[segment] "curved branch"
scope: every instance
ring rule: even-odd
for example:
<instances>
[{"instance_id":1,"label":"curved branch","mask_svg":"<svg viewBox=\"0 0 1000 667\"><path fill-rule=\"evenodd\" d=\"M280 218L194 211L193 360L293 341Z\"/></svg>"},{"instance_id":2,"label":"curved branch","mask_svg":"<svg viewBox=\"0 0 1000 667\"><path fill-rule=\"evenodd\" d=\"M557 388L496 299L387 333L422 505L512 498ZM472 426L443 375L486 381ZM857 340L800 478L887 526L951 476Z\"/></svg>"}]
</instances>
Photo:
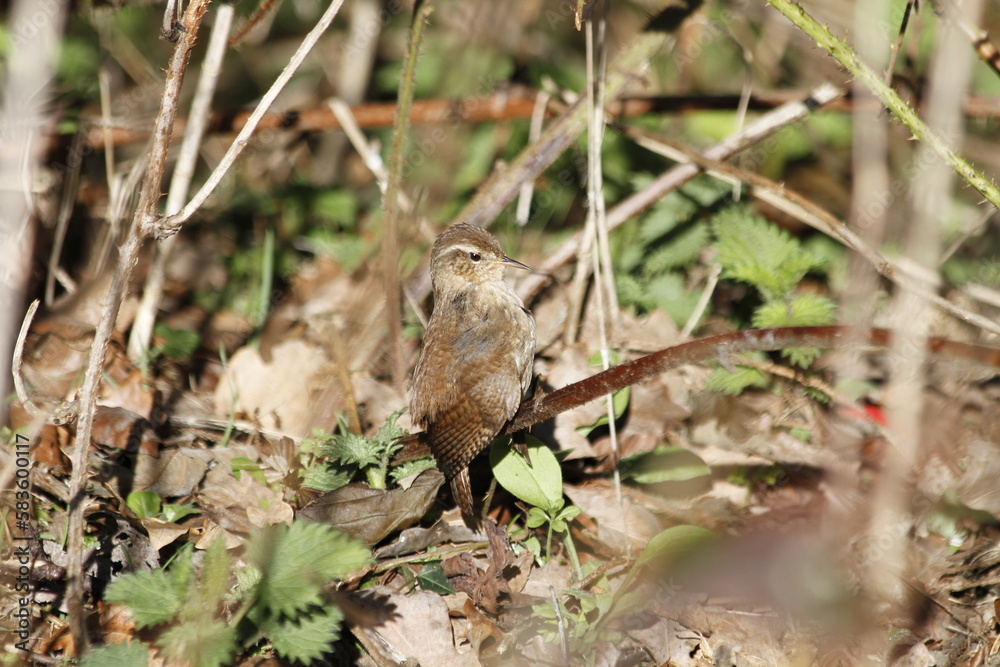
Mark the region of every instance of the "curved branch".
<instances>
[{"instance_id":1,"label":"curved branch","mask_svg":"<svg viewBox=\"0 0 1000 667\"><path fill-rule=\"evenodd\" d=\"M632 361L620 364L598 374L522 404L503 433L513 433L626 387L647 381L664 372L681 366L753 351L772 351L797 346L829 348L847 344L858 339L856 331L849 327L833 326L816 327L789 327L743 331L709 337L670 347ZM1000 368L1000 349L937 338L931 338L928 343L931 353L953 356ZM883 347L891 340L891 332L884 329L871 329L861 341Z\"/></svg>"}]
</instances>

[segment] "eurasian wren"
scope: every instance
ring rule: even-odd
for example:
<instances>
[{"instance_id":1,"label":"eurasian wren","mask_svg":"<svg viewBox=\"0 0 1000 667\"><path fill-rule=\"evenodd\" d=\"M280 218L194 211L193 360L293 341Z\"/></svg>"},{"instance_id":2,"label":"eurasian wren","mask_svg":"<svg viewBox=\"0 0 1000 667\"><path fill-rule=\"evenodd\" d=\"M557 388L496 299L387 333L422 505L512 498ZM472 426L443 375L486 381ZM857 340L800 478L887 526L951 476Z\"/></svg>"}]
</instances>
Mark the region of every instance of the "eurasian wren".
<instances>
[{"instance_id":1,"label":"eurasian wren","mask_svg":"<svg viewBox=\"0 0 1000 667\"><path fill-rule=\"evenodd\" d=\"M454 498L465 516L474 519L468 467L473 458L487 447L516 412L531 383L535 345L535 323L519 297L503 278L504 267L529 268L505 255L497 239L484 229L467 223L458 223L439 235L432 249L430 267L434 297L434 309L424 336L423 347L413 378L410 409L414 423L425 430L429 447L450 484Z\"/></svg>"}]
</instances>

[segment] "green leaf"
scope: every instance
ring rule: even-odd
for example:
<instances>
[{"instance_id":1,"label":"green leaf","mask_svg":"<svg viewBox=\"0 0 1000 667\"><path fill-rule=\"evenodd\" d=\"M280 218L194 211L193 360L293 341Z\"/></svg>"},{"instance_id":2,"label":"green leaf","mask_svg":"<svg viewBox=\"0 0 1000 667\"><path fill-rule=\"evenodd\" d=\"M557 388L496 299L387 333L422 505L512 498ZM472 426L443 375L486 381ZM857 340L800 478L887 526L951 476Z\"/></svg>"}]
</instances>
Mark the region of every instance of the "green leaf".
<instances>
[{"instance_id":1,"label":"green leaf","mask_svg":"<svg viewBox=\"0 0 1000 667\"><path fill-rule=\"evenodd\" d=\"M710 374L706 383L706 388L711 391L715 391L729 395L737 395L749 387L763 388L767 386L767 376L761 371L755 368L738 365L733 373L722 368L716 368Z\"/></svg>"},{"instance_id":2,"label":"green leaf","mask_svg":"<svg viewBox=\"0 0 1000 667\"><path fill-rule=\"evenodd\" d=\"M709 466L692 451L679 447L662 445L650 452L635 455L622 460L620 464L620 472L622 477L633 479L642 484L654 484L667 481L684 481L712 474Z\"/></svg>"},{"instance_id":3,"label":"green leaf","mask_svg":"<svg viewBox=\"0 0 1000 667\"><path fill-rule=\"evenodd\" d=\"M669 565L714 541L717 536L711 531L694 525L678 525L664 530L651 539L637 560L634 567L638 569L653 564L660 566Z\"/></svg>"},{"instance_id":4,"label":"green leaf","mask_svg":"<svg viewBox=\"0 0 1000 667\"><path fill-rule=\"evenodd\" d=\"M548 516L545 511L537 507L530 507L526 520L526 527L531 528L536 528L545 524L548 520Z\"/></svg>"},{"instance_id":5,"label":"green leaf","mask_svg":"<svg viewBox=\"0 0 1000 667\"><path fill-rule=\"evenodd\" d=\"M713 221L713 228L716 238L717 258L723 270L723 277L749 283L758 289L766 301L784 301L806 273L822 266L822 260L805 251L800 243L779 227L758 216L752 214L744 206L734 206L721 211Z\"/></svg>"},{"instance_id":6,"label":"green leaf","mask_svg":"<svg viewBox=\"0 0 1000 667\"><path fill-rule=\"evenodd\" d=\"M163 324L157 324L154 328L154 336L163 339L163 343L155 348L156 352L170 359L182 361L191 357L200 345L200 334L196 331L185 329L175 329Z\"/></svg>"},{"instance_id":7,"label":"green leaf","mask_svg":"<svg viewBox=\"0 0 1000 667\"><path fill-rule=\"evenodd\" d=\"M563 494L561 468L551 450L535 438L527 436L527 444L531 465L519 454L499 439L494 442L490 450L490 459L493 472L498 482L514 496L531 505L549 511L561 506Z\"/></svg>"},{"instance_id":8,"label":"green leaf","mask_svg":"<svg viewBox=\"0 0 1000 667\"><path fill-rule=\"evenodd\" d=\"M452 594L456 592L448 580L443 570L440 561L436 562L425 564L416 577L417 582L423 590L426 590L444 595Z\"/></svg>"},{"instance_id":9,"label":"green leaf","mask_svg":"<svg viewBox=\"0 0 1000 667\"><path fill-rule=\"evenodd\" d=\"M346 189L329 189L321 192L313 199L312 206L314 214L326 221L344 224L353 224L357 218L357 196L354 191Z\"/></svg>"},{"instance_id":10,"label":"green leaf","mask_svg":"<svg viewBox=\"0 0 1000 667\"><path fill-rule=\"evenodd\" d=\"M390 471L390 477L395 484L401 480L419 473L425 470L436 467L436 463L433 458L421 458L405 462L397 466Z\"/></svg>"},{"instance_id":11,"label":"green leaf","mask_svg":"<svg viewBox=\"0 0 1000 667\"><path fill-rule=\"evenodd\" d=\"M258 588L258 593L263 604L276 614L291 615L312 605L321 605L324 585L334 579L343 577L370 561L370 554L363 544L326 525L297 521L290 527L285 525L271 526L253 535L246 545L248 561L260 570L262 575Z\"/></svg>"},{"instance_id":12,"label":"green leaf","mask_svg":"<svg viewBox=\"0 0 1000 667\"><path fill-rule=\"evenodd\" d=\"M342 487L350 482L356 472L356 468L343 465L339 466L322 463L317 463L308 467L305 472L303 483L305 487L324 492L332 491Z\"/></svg>"},{"instance_id":13,"label":"green leaf","mask_svg":"<svg viewBox=\"0 0 1000 667\"><path fill-rule=\"evenodd\" d=\"M117 667L148 667L148 648L138 641L119 644L108 644L93 648L80 659L78 667L106 667L113 664Z\"/></svg>"},{"instance_id":14,"label":"green leaf","mask_svg":"<svg viewBox=\"0 0 1000 667\"><path fill-rule=\"evenodd\" d=\"M672 236L669 242L647 253L642 268L642 273L647 276L651 276L672 270L689 266L698 259L703 249L709 244L710 230L706 225L695 224Z\"/></svg>"},{"instance_id":15,"label":"green leaf","mask_svg":"<svg viewBox=\"0 0 1000 667\"><path fill-rule=\"evenodd\" d=\"M243 471L248 472L254 480L262 485L267 485L266 477L263 470L259 464L244 456L239 456L231 458L230 465L234 476L239 480Z\"/></svg>"},{"instance_id":16,"label":"green leaf","mask_svg":"<svg viewBox=\"0 0 1000 667\"><path fill-rule=\"evenodd\" d=\"M375 435L369 438L349 432L333 436L329 442L321 447L321 451L327 456L345 463L356 465L360 468L381 464L383 458L390 456L402 446L397 441L405 432L395 423L404 410L400 409L388 417L385 423Z\"/></svg>"},{"instance_id":17,"label":"green leaf","mask_svg":"<svg viewBox=\"0 0 1000 667\"><path fill-rule=\"evenodd\" d=\"M777 301L763 304L753 315L753 325L759 328L794 326L815 326L831 324L835 321L836 303L824 296L813 294L806 294L794 298L787 303ZM809 366L815 358L821 354L821 350L813 347L790 347L782 350L782 354L790 363L804 368Z\"/></svg>"},{"instance_id":18,"label":"green leaf","mask_svg":"<svg viewBox=\"0 0 1000 667\"><path fill-rule=\"evenodd\" d=\"M308 664L320 658L332 649L332 645L339 637L343 615L339 607L328 605L319 610L294 620L286 619L269 624L262 629L269 638L276 652L290 660Z\"/></svg>"},{"instance_id":19,"label":"green leaf","mask_svg":"<svg viewBox=\"0 0 1000 667\"><path fill-rule=\"evenodd\" d=\"M220 620L200 621L187 622L168 629L156 641L156 645L162 648L165 655L177 663L187 663L199 667L219 667L232 664L232 659L237 647L236 640L237 629Z\"/></svg>"},{"instance_id":20,"label":"green leaf","mask_svg":"<svg viewBox=\"0 0 1000 667\"><path fill-rule=\"evenodd\" d=\"M126 500L126 505L140 518L148 518L157 516L161 509L161 500L158 494L152 491L133 491L128 496Z\"/></svg>"},{"instance_id":21,"label":"green leaf","mask_svg":"<svg viewBox=\"0 0 1000 667\"><path fill-rule=\"evenodd\" d=\"M164 520L174 523L187 516L200 513L200 510L189 504L180 505L168 504L164 504L161 509Z\"/></svg>"},{"instance_id":22,"label":"green leaf","mask_svg":"<svg viewBox=\"0 0 1000 667\"><path fill-rule=\"evenodd\" d=\"M206 549L197 593L202 603L202 607L214 615L224 597L230 590L230 581L232 562L225 545L225 540L220 537L215 539Z\"/></svg>"},{"instance_id":23,"label":"green leaf","mask_svg":"<svg viewBox=\"0 0 1000 667\"><path fill-rule=\"evenodd\" d=\"M753 315L753 325L758 328L764 328L794 326L818 326L831 324L835 321L836 303L824 296L813 294L808 294L794 297L789 303L777 301L766 303L759 307Z\"/></svg>"},{"instance_id":24,"label":"green leaf","mask_svg":"<svg viewBox=\"0 0 1000 667\"><path fill-rule=\"evenodd\" d=\"M616 421L623 416L628 406L630 399L630 387L626 386L612 395L612 405ZM585 426L577 427L577 432L586 437L596 429L609 423L606 411L593 423Z\"/></svg>"},{"instance_id":25,"label":"green leaf","mask_svg":"<svg viewBox=\"0 0 1000 667\"><path fill-rule=\"evenodd\" d=\"M134 620L139 629L170 621L177 615L182 603L182 597L175 588L168 574L160 568L150 572L138 572L124 575L110 584L104 595L105 602L127 604L132 611Z\"/></svg>"}]
</instances>

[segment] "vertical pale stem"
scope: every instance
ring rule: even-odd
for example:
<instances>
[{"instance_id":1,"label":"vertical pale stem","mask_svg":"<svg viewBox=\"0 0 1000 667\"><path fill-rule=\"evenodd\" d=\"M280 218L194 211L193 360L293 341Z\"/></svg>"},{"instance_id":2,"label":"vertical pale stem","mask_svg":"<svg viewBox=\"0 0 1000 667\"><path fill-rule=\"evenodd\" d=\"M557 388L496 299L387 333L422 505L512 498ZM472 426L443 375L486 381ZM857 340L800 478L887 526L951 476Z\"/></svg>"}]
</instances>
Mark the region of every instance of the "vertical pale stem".
<instances>
[{"instance_id":1,"label":"vertical pale stem","mask_svg":"<svg viewBox=\"0 0 1000 667\"><path fill-rule=\"evenodd\" d=\"M424 27L433 9L431 0L420 0L414 8L408 48L402 71L388 164L388 181L383 203L383 233L382 244L383 274L392 374L395 386L400 389L404 386L406 370L402 344L402 305L398 263L399 253L398 191L401 185L410 121L410 115L415 87L416 69Z\"/></svg>"},{"instance_id":2,"label":"vertical pale stem","mask_svg":"<svg viewBox=\"0 0 1000 667\"><path fill-rule=\"evenodd\" d=\"M32 1L20 0L13 5L8 26L9 55L3 83L0 116L0 180L4 185L0 195L0 245L4 250L3 266L0 270L0 358L10 361L24 308L24 291L30 271L34 233L31 223L31 195L35 182L40 137L46 133L51 120L47 114L57 42L62 32L66 2L45 3L44 8ZM10 393L12 377L8 370L0 380L0 395L5 397ZM0 403L0 423L7 423L7 401Z\"/></svg>"},{"instance_id":3,"label":"vertical pale stem","mask_svg":"<svg viewBox=\"0 0 1000 667\"><path fill-rule=\"evenodd\" d=\"M905 579L909 571L908 540L916 491L914 483L921 450L928 329L933 316L930 303L916 290L900 285L893 298L891 310L894 332L889 357L890 379L886 393L891 441L875 497L875 515L871 531L880 546L871 570L873 590L885 601L898 604L907 598ZM965 0L961 2L943 4L946 13L940 22L929 78L927 122L935 134L947 141L953 150L960 146L963 134L960 100L965 98L971 75L972 52L957 26L953 12L960 12L966 20L976 25L981 11L981 0ZM917 148L917 164L925 165L914 174L910 192L911 225L906 231L904 252L918 265L930 272L936 271L941 248L941 226L949 212L954 174L931 146L922 142Z\"/></svg>"},{"instance_id":4,"label":"vertical pale stem","mask_svg":"<svg viewBox=\"0 0 1000 667\"><path fill-rule=\"evenodd\" d=\"M166 215L171 215L180 211L187 198L201 144L212 108L212 101L222 67L235 11L233 4L223 3L218 6L205 59L202 64L198 82L182 144L172 177L165 206ZM128 346L128 356L134 362L141 360L149 346L162 295L168 261L178 236L171 236L163 241L156 249L156 253L130 335Z\"/></svg>"}]
</instances>

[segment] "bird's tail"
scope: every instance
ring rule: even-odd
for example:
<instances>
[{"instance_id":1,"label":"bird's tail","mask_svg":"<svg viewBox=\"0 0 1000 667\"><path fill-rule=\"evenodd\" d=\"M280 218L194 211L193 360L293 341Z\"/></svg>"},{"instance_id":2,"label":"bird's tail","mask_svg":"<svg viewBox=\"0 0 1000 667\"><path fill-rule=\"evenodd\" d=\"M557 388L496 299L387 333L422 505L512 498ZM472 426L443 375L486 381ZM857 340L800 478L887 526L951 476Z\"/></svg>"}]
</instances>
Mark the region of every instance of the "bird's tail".
<instances>
[{"instance_id":1,"label":"bird's tail","mask_svg":"<svg viewBox=\"0 0 1000 667\"><path fill-rule=\"evenodd\" d=\"M450 481L453 497L467 521L471 521L478 523L474 514L474 506L471 488L468 467L461 469Z\"/></svg>"}]
</instances>

